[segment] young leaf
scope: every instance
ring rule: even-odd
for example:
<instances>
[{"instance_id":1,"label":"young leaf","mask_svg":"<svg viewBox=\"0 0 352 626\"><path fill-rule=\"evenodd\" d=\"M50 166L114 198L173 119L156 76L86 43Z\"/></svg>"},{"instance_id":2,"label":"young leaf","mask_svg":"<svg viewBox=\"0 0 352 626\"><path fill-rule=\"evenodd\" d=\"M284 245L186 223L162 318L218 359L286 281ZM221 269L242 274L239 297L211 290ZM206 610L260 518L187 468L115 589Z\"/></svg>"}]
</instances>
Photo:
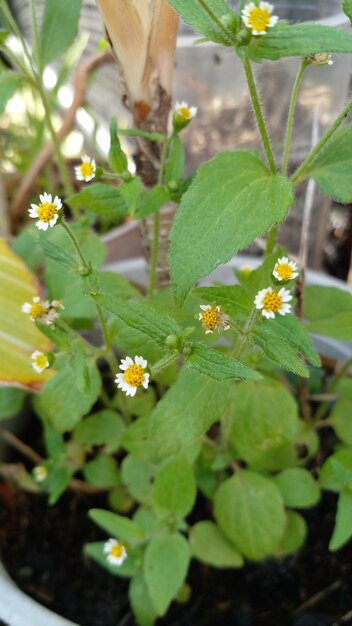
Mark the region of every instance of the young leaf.
<instances>
[{"instance_id":1,"label":"young leaf","mask_svg":"<svg viewBox=\"0 0 352 626\"><path fill-rule=\"evenodd\" d=\"M177 533L170 534L166 534L155 536L149 543L145 551L144 574L146 583L150 597L158 615L163 616L166 612L171 602L175 597L186 577L190 558L190 551L189 544L183 536Z\"/></svg>"},{"instance_id":2,"label":"young leaf","mask_svg":"<svg viewBox=\"0 0 352 626\"><path fill-rule=\"evenodd\" d=\"M140 207L135 216L136 219L141 219L160 209L164 204L170 200L170 195L168 191L163 187L159 186L155 186L154 188L146 193L142 199Z\"/></svg>"},{"instance_id":3,"label":"young leaf","mask_svg":"<svg viewBox=\"0 0 352 626\"><path fill-rule=\"evenodd\" d=\"M43 251L48 258L54 261L67 269L77 269L77 260L69 253L64 249L61 248L54 243L50 241L44 236L38 235L37 240Z\"/></svg>"},{"instance_id":4,"label":"young leaf","mask_svg":"<svg viewBox=\"0 0 352 626\"><path fill-rule=\"evenodd\" d=\"M119 472L116 460L112 457L104 454L101 454L94 459L86 464L83 471L85 479L90 483L98 487L108 488L113 487L120 483L120 472Z\"/></svg>"},{"instance_id":5,"label":"young leaf","mask_svg":"<svg viewBox=\"0 0 352 626\"><path fill-rule=\"evenodd\" d=\"M156 506L166 510L175 515L183 517L187 515L192 509L196 498L196 484L192 467L182 454L164 463L156 476L154 486L154 501Z\"/></svg>"},{"instance_id":6,"label":"young leaf","mask_svg":"<svg viewBox=\"0 0 352 626\"><path fill-rule=\"evenodd\" d=\"M132 544L140 543L144 540L145 536L143 529L134 522L127 518L105 510L99 509L91 509L89 512L89 517L99 526L113 537L115 537L122 541L128 542Z\"/></svg>"},{"instance_id":7,"label":"young leaf","mask_svg":"<svg viewBox=\"0 0 352 626\"><path fill-rule=\"evenodd\" d=\"M273 320L271 320L270 329L275 341L275 337L286 343L298 353L302 355L309 363L316 367L320 367L321 365L320 358L315 348L307 331L298 318L292 315L288 315L284 317L278 316Z\"/></svg>"},{"instance_id":8,"label":"young leaf","mask_svg":"<svg viewBox=\"0 0 352 626\"><path fill-rule=\"evenodd\" d=\"M283 21L281 21L273 28L268 31L264 37L253 37L247 49L247 52L251 60L258 62L264 59L275 60L286 57L300 56L300 57L314 54L319 52L334 53L352 53L352 36L348 33L340 29L329 26L311 23L306 23L290 25Z\"/></svg>"},{"instance_id":9,"label":"young leaf","mask_svg":"<svg viewBox=\"0 0 352 626\"><path fill-rule=\"evenodd\" d=\"M154 626L157 617L157 613L150 598L144 575L140 573L131 580L129 588L129 598L135 618L139 626Z\"/></svg>"},{"instance_id":10,"label":"young leaf","mask_svg":"<svg viewBox=\"0 0 352 626\"><path fill-rule=\"evenodd\" d=\"M232 422L230 434L230 440L240 458L244 460L251 465L261 463L265 455L285 445L293 442L298 429L298 413L296 403L286 388L278 382L268 379L257 382L246 382L238 386L235 391L232 416Z\"/></svg>"},{"instance_id":11,"label":"young leaf","mask_svg":"<svg viewBox=\"0 0 352 626\"><path fill-rule=\"evenodd\" d=\"M257 156L251 152L240 151L221 153L200 168L194 182L184 195L177 213L171 235L170 262L174 293L177 300L182 302L191 288L199 278L204 277L222 263L227 262L239 250L244 248L273 225L282 221L293 201L292 187L288 180L279 175L273 176ZM188 244L192 233L192 247Z\"/></svg>"},{"instance_id":12,"label":"young leaf","mask_svg":"<svg viewBox=\"0 0 352 626\"><path fill-rule=\"evenodd\" d=\"M184 451L201 438L203 434L207 431L211 424L220 419L230 400L231 386L226 382L219 382L196 372L192 372L187 368L183 368L176 382L167 392L159 402L151 417L151 422L153 426L153 432L158 448L159 455L164 458L169 455Z\"/></svg>"},{"instance_id":13,"label":"young leaf","mask_svg":"<svg viewBox=\"0 0 352 626\"><path fill-rule=\"evenodd\" d=\"M43 65L47 65L57 59L64 54L73 41L76 35L82 0L60 0L60 3L55 0L45 0L45 6L43 20L40 33L40 52Z\"/></svg>"},{"instance_id":14,"label":"young leaf","mask_svg":"<svg viewBox=\"0 0 352 626\"><path fill-rule=\"evenodd\" d=\"M289 468L277 475L273 479L281 494L284 500L285 505L289 507L304 508L308 508L314 506L320 500L320 491L318 483L316 482L308 471L302 468Z\"/></svg>"},{"instance_id":15,"label":"young leaf","mask_svg":"<svg viewBox=\"0 0 352 626\"><path fill-rule=\"evenodd\" d=\"M66 464L56 464L52 471L48 475L46 479L46 488L49 494L48 502L50 506L55 504L66 489L69 483L73 473L73 468Z\"/></svg>"},{"instance_id":16,"label":"young leaf","mask_svg":"<svg viewBox=\"0 0 352 626\"><path fill-rule=\"evenodd\" d=\"M231 316L236 316L240 312L248 315L253 307L253 299L249 299L243 287L239 285L220 285L222 286L206 287L201 287L193 290L192 295L207 303L215 303L220 306L225 312Z\"/></svg>"},{"instance_id":17,"label":"young leaf","mask_svg":"<svg viewBox=\"0 0 352 626\"><path fill-rule=\"evenodd\" d=\"M259 380L262 376L255 371L249 368L227 355L210 348L197 344L193 344L192 349L192 353L186 362L190 368L200 372L216 380L220 381L232 379L247 380Z\"/></svg>"},{"instance_id":18,"label":"young leaf","mask_svg":"<svg viewBox=\"0 0 352 626\"><path fill-rule=\"evenodd\" d=\"M352 492L350 487L345 487L340 493L338 501L336 518L334 530L329 545L329 550L335 551L341 548L352 536Z\"/></svg>"},{"instance_id":19,"label":"young leaf","mask_svg":"<svg viewBox=\"0 0 352 626\"><path fill-rule=\"evenodd\" d=\"M309 371L307 367L302 361L297 354L297 350L293 348L286 340L272 333L270 329L270 320L268 325L265 320L262 324L255 327L251 336L255 344L259 346L267 357L273 361L279 367L295 373L296 374L302 377L309 377Z\"/></svg>"},{"instance_id":20,"label":"young leaf","mask_svg":"<svg viewBox=\"0 0 352 626\"><path fill-rule=\"evenodd\" d=\"M153 479L155 474L155 470L151 464L136 457L130 454L123 460L121 468L122 474L122 481L133 498L142 503L147 503L151 501Z\"/></svg>"},{"instance_id":21,"label":"young leaf","mask_svg":"<svg viewBox=\"0 0 352 626\"><path fill-rule=\"evenodd\" d=\"M205 36L205 38L228 46L234 43L232 35L220 21L222 16L229 13L229 7L225 0L212 0L211 4L207 3L211 10L206 10L203 3L198 0L170 0L170 3L181 16L184 22L193 28L196 32Z\"/></svg>"},{"instance_id":22,"label":"young leaf","mask_svg":"<svg viewBox=\"0 0 352 626\"><path fill-rule=\"evenodd\" d=\"M224 482L217 491L214 502L215 507L214 511L215 517L222 531L244 556L252 560L260 560L271 554L282 537L285 530L285 513L281 494L271 480L257 473L246 470L241 470L236 474Z\"/></svg>"},{"instance_id":23,"label":"young leaf","mask_svg":"<svg viewBox=\"0 0 352 626\"><path fill-rule=\"evenodd\" d=\"M0 75L0 115L3 113L6 107L7 103L12 97L23 83L23 79L22 75L16 72L12 71L3 71Z\"/></svg>"},{"instance_id":24,"label":"young leaf","mask_svg":"<svg viewBox=\"0 0 352 626\"><path fill-rule=\"evenodd\" d=\"M323 151L319 153L310 166L306 173L305 178L313 177L321 191L327 195L332 197L343 203L348 203L352 201L352 184L350 174L352 163L352 124L350 123L336 132L328 143Z\"/></svg>"},{"instance_id":25,"label":"young leaf","mask_svg":"<svg viewBox=\"0 0 352 626\"><path fill-rule=\"evenodd\" d=\"M128 428L122 437L121 443L125 450L129 452L139 459L148 461L157 457L157 450L154 438L152 435L152 425L150 415L148 414L134 421Z\"/></svg>"},{"instance_id":26,"label":"young leaf","mask_svg":"<svg viewBox=\"0 0 352 626\"><path fill-rule=\"evenodd\" d=\"M142 194L142 184L140 178L136 176L137 177L132 177L127 181L121 183L118 189L121 195L125 200L129 215L134 215L136 212L139 206Z\"/></svg>"},{"instance_id":27,"label":"young leaf","mask_svg":"<svg viewBox=\"0 0 352 626\"><path fill-rule=\"evenodd\" d=\"M72 371L73 377L78 389L83 393L89 392L90 386L90 376L87 353L81 340L78 339L71 342L71 352L69 360L69 365Z\"/></svg>"},{"instance_id":28,"label":"young leaf","mask_svg":"<svg viewBox=\"0 0 352 626\"><path fill-rule=\"evenodd\" d=\"M121 147L119 139L117 133L117 125L116 118L112 116L110 124L110 139L109 160L109 164L112 170L120 174L128 172L128 162L127 157Z\"/></svg>"},{"instance_id":29,"label":"young leaf","mask_svg":"<svg viewBox=\"0 0 352 626\"><path fill-rule=\"evenodd\" d=\"M217 525L210 521L200 521L191 528L189 539L193 556L205 564L220 568L240 568L243 564L243 557L221 532Z\"/></svg>"},{"instance_id":30,"label":"young leaf","mask_svg":"<svg viewBox=\"0 0 352 626\"><path fill-rule=\"evenodd\" d=\"M119 448L120 440L125 430L125 426L123 421L119 414L110 410L102 410L82 420L75 428L73 432L73 436L74 440L88 450L96 446L104 446L107 453L113 452Z\"/></svg>"},{"instance_id":31,"label":"young leaf","mask_svg":"<svg viewBox=\"0 0 352 626\"><path fill-rule=\"evenodd\" d=\"M304 518L296 512L291 511L287 511L286 516L287 520L284 534L274 551L275 556L279 557L293 554L299 550L304 545L308 532L307 524Z\"/></svg>"},{"instance_id":32,"label":"young leaf","mask_svg":"<svg viewBox=\"0 0 352 626\"><path fill-rule=\"evenodd\" d=\"M114 187L101 183L97 183L84 188L78 193L65 200L69 206L76 207L82 207L87 210L106 217L112 218L125 217L128 213L128 206L124 197L118 187Z\"/></svg>"}]
</instances>

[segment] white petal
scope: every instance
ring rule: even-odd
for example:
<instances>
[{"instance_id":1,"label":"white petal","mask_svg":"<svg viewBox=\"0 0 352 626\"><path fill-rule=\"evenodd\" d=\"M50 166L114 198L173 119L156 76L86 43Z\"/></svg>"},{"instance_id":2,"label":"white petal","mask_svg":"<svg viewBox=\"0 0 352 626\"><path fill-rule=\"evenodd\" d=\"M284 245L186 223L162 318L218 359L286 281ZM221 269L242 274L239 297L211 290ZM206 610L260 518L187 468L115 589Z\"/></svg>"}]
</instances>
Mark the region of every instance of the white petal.
<instances>
[{"instance_id":1,"label":"white petal","mask_svg":"<svg viewBox=\"0 0 352 626\"><path fill-rule=\"evenodd\" d=\"M267 2L263 1L262 0L259 4L259 8L260 8L264 10L268 11L269 14L271 14L274 8L275 7L271 4Z\"/></svg>"},{"instance_id":2,"label":"white petal","mask_svg":"<svg viewBox=\"0 0 352 626\"><path fill-rule=\"evenodd\" d=\"M147 389L149 384L149 373L145 374L144 374L143 378L142 385L145 389Z\"/></svg>"},{"instance_id":3,"label":"white petal","mask_svg":"<svg viewBox=\"0 0 352 626\"><path fill-rule=\"evenodd\" d=\"M211 309L211 305L200 305L200 308L204 311L210 310Z\"/></svg>"},{"instance_id":4,"label":"white petal","mask_svg":"<svg viewBox=\"0 0 352 626\"><path fill-rule=\"evenodd\" d=\"M268 27L272 27L275 26L279 19L278 16L272 16L270 19L268 26Z\"/></svg>"},{"instance_id":5,"label":"white petal","mask_svg":"<svg viewBox=\"0 0 352 626\"><path fill-rule=\"evenodd\" d=\"M135 364L139 365L140 366L144 369L146 368L148 363L147 362L142 356L135 356Z\"/></svg>"},{"instance_id":6,"label":"white petal","mask_svg":"<svg viewBox=\"0 0 352 626\"><path fill-rule=\"evenodd\" d=\"M27 314L31 312L32 305L29 303L24 303L21 308L22 312L27 313Z\"/></svg>"},{"instance_id":7,"label":"white petal","mask_svg":"<svg viewBox=\"0 0 352 626\"><path fill-rule=\"evenodd\" d=\"M43 222L40 220L36 222L36 225L39 231L40 230L46 231L48 229L49 225L47 222Z\"/></svg>"},{"instance_id":8,"label":"white petal","mask_svg":"<svg viewBox=\"0 0 352 626\"><path fill-rule=\"evenodd\" d=\"M34 205L32 205L33 208L28 209L29 216L33 218L37 218L38 216L38 207L34 207Z\"/></svg>"}]
</instances>

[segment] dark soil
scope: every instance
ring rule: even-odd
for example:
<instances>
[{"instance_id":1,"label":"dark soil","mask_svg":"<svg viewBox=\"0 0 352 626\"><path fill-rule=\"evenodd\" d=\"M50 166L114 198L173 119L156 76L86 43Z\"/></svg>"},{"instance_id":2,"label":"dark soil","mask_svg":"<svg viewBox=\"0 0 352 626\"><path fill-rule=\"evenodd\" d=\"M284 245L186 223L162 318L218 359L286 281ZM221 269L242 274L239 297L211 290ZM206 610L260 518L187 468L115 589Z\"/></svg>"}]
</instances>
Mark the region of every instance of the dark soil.
<instances>
[{"instance_id":1,"label":"dark soil","mask_svg":"<svg viewBox=\"0 0 352 626\"><path fill-rule=\"evenodd\" d=\"M270 559L261 564L249 564L242 570L214 570L194 562L191 567L188 580L192 588L192 597L188 605L174 604L165 618L158 622L158 626L344 626L352 625L352 543L335 554L330 554L327 548L333 525L337 499L333 495L325 494L319 506L304 513L309 525L309 535L306 547L295 556L279 560ZM62 497L56 506L48 509L45 496L35 496L19 491L4 483L0 487L0 497L3 505L0 514L1 551L4 562L12 577L24 591L46 606L83 626L135 626L129 608L127 596L128 581L111 576L81 554L84 542L104 539L105 535L86 517L90 507L105 507L105 496L91 497L71 492Z\"/></svg>"}]
</instances>

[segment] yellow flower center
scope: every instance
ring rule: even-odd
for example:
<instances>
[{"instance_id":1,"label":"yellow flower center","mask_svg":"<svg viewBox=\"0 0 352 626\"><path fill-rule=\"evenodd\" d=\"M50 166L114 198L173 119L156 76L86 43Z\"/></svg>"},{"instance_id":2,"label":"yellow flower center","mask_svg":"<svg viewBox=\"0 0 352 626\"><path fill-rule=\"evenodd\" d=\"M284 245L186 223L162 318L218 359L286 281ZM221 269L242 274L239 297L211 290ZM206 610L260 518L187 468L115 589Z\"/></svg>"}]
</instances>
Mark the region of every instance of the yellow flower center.
<instances>
[{"instance_id":1,"label":"yellow flower center","mask_svg":"<svg viewBox=\"0 0 352 626\"><path fill-rule=\"evenodd\" d=\"M292 267L288 264L284 263L277 265L276 271L282 280L286 281L291 279L293 272Z\"/></svg>"},{"instance_id":2,"label":"yellow flower center","mask_svg":"<svg viewBox=\"0 0 352 626\"><path fill-rule=\"evenodd\" d=\"M46 369L48 367L48 363L47 356L44 354L40 355L38 355L34 358L34 362L38 368L42 369Z\"/></svg>"},{"instance_id":3,"label":"yellow flower center","mask_svg":"<svg viewBox=\"0 0 352 626\"><path fill-rule=\"evenodd\" d=\"M34 470L35 477L40 480L44 480L47 476L47 471L45 467L41 466L37 466Z\"/></svg>"},{"instance_id":4,"label":"yellow flower center","mask_svg":"<svg viewBox=\"0 0 352 626\"><path fill-rule=\"evenodd\" d=\"M87 177L92 175L94 172L94 170L92 164L89 162L83 162L80 166L80 170L83 177Z\"/></svg>"},{"instance_id":5,"label":"yellow flower center","mask_svg":"<svg viewBox=\"0 0 352 626\"><path fill-rule=\"evenodd\" d=\"M53 203L41 203L38 208L38 216L41 221L44 222L48 223L53 218L57 215L58 211L57 206Z\"/></svg>"},{"instance_id":6,"label":"yellow flower center","mask_svg":"<svg viewBox=\"0 0 352 626\"><path fill-rule=\"evenodd\" d=\"M124 373L124 380L130 385L134 387L138 387L142 386L144 375L144 369L139 365L133 364L126 369Z\"/></svg>"},{"instance_id":7,"label":"yellow flower center","mask_svg":"<svg viewBox=\"0 0 352 626\"><path fill-rule=\"evenodd\" d=\"M248 18L249 23L251 29L260 32L265 31L268 29L270 21L270 15L268 11L259 7L252 8L252 10Z\"/></svg>"},{"instance_id":8,"label":"yellow flower center","mask_svg":"<svg viewBox=\"0 0 352 626\"><path fill-rule=\"evenodd\" d=\"M202 312L202 321L207 330L211 330L211 331L217 328L219 324L220 320L220 313L217 309L213 308L206 310Z\"/></svg>"},{"instance_id":9,"label":"yellow flower center","mask_svg":"<svg viewBox=\"0 0 352 626\"><path fill-rule=\"evenodd\" d=\"M45 314L46 310L45 306L43 304L39 303L33 303L31 307L31 317L35 319L36 319L40 317Z\"/></svg>"},{"instance_id":10,"label":"yellow flower center","mask_svg":"<svg viewBox=\"0 0 352 626\"><path fill-rule=\"evenodd\" d=\"M122 556L123 552L123 545L119 543L117 543L113 545L110 552L111 556L118 558L119 558Z\"/></svg>"},{"instance_id":11,"label":"yellow flower center","mask_svg":"<svg viewBox=\"0 0 352 626\"><path fill-rule=\"evenodd\" d=\"M187 120L191 118L191 112L189 108L190 107L180 107L179 112L182 117Z\"/></svg>"},{"instance_id":12,"label":"yellow flower center","mask_svg":"<svg viewBox=\"0 0 352 626\"><path fill-rule=\"evenodd\" d=\"M263 306L265 310L271 311L275 312L275 313L279 311L283 303L281 296L276 292L273 290L265 295L263 303Z\"/></svg>"}]
</instances>

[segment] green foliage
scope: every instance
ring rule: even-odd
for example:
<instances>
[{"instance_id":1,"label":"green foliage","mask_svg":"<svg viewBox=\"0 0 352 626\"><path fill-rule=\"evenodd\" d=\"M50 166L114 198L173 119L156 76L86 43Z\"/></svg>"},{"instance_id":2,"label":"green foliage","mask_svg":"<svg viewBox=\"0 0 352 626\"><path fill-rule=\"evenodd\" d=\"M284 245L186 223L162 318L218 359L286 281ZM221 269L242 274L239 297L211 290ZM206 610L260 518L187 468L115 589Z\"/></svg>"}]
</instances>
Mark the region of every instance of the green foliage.
<instances>
[{"instance_id":1,"label":"green foliage","mask_svg":"<svg viewBox=\"0 0 352 626\"><path fill-rule=\"evenodd\" d=\"M324 489L330 490L334 492L340 492L345 488L349 488L352 481L352 448L342 448L329 457L328 458L321 469L320 476L320 483Z\"/></svg>"},{"instance_id":2,"label":"green foliage","mask_svg":"<svg viewBox=\"0 0 352 626\"><path fill-rule=\"evenodd\" d=\"M165 462L156 475L154 487L154 501L156 506L166 510L173 515L185 516L192 510L196 496L196 484L192 466L182 454Z\"/></svg>"},{"instance_id":3,"label":"green foliage","mask_svg":"<svg viewBox=\"0 0 352 626\"><path fill-rule=\"evenodd\" d=\"M216 380L221 381L230 379L251 380L257 380L261 378L260 374L243 365L234 359L224 354L201 345L194 344L192 347L192 352L187 362L189 367Z\"/></svg>"},{"instance_id":4,"label":"green foliage","mask_svg":"<svg viewBox=\"0 0 352 626\"><path fill-rule=\"evenodd\" d=\"M307 328L311 332L341 340L352 340L352 295L346 291L333 287L309 286L305 288L304 309L304 315L308 322Z\"/></svg>"},{"instance_id":5,"label":"green foliage","mask_svg":"<svg viewBox=\"0 0 352 626\"><path fill-rule=\"evenodd\" d=\"M189 189L184 195L177 213L171 235L170 262L175 297L181 303L197 280L208 274L222 263L229 261L231 257L275 224L283 220L293 200L291 184L281 176L271 174L255 153L239 151L220 153L213 159L199 168L197 176ZM192 235L192 246L188 245Z\"/></svg>"},{"instance_id":6,"label":"green foliage","mask_svg":"<svg viewBox=\"0 0 352 626\"><path fill-rule=\"evenodd\" d=\"M109 455L101 454L94 459L85 464L83 472L85 479L90 483L98 487L108 488L116 486L120 481L120 473L115 459Z\"/></svg>"},{"instance_id":7,"label":"green foliage","mask_svg":"<svg viewBox=\"0 0 352 626\"><path fill-rule=\"evenodd\" d=\"M43 65L47 65L60 57L68 48L72 43L76 35L82 0L61 0L58 2L55 0L46 0L42 25L40 33L40 54Z\"/></svg>"},{"instance_id":8,"label":"green foliage","mask_svg":"<svg viewBox=\"0 0 352 626\"><path fill-rule=\"evenodd\" d=\"M139 626L153 626L157 617L157 613L150 598L145 578L142 573L134 577L129 586L129 599L136 619Z\"/></svg>"},{"instance_id":9,"label":"green foliage","mask_svg":"<svg viewBox=\"0 0 352 626\"><path fill-rule=\"evenodd\" d=\"M167 163L165 169L165 179L167 184L171 182L177 182L182 178L184 170L185 162L185 155L183 145L178 135L173 138L171 145Z\"/></svg>"},{"instance_id":10,"label":"green foliage","mask_svg":"<svg viewBox=\"0 0 352 626\"><path fill-rule=\"evenodd\" d=\"M284 534L285 526L285 514L281 495L274 483L267 478L251 471L241 470L231 478L223 482L216 493L214 503L214 512L217 523L224 534L246 558L253 560L259 560L271 554Z\"/></svg>"},{"instance_id":11,"label":"green foliage","mask_svg":"<svg viewBox=\"0 0 352 626\"><path fill-rule=\"evenodd\" d=\"M121 469L122 471L122 481L134 499L142 503L146 503L151 502L152 496L152 487L155 470L151 463L129 454L123 461Z\"/></svg>"},{"instance_id":12,"label":"green foliage","mask_svg":"<svg viewBox=\"0 0 352 626\"><path fill-rule=\"evenodd\" d=\"M16 415L21 411L25 397L25 393L18 389L11 387L0 387L0 420L10 418Z\"/></svg>"},{"instance_id":13,"label":"green foliage","mask_svg":"<svg viewBox=\"0 0 352 626\"><path fill-rule=\"evenodd\" d=\"M105 451L109 453L113 452L119 448L121 438L125 430L124 422L119 414L110 410L103 410L89 416L80 422L73 430L73 437L75 441L81 445L89 452L95 446L104 446Z\"/></svg>"},{"instance_id":14,"label":"green foliage","mask_svg":"<svg viewBox=\"0 0 352 626\"><path fill-rule=\"evenodd\" d=\"M168 191L164 187L158 186L154 186L150 191L146 192L141 201L139 209L137 212L135 217L139 219L143 218L160 209L170 198Z\"/></svg>"},{"instance_id":15,"label":"green foliage","mask_svg":"<svg viewBox=\"0 0 352 626\"><path fill-rule=\"evenodd\" d=\"M293 398L286 388L280 383L267 379L257 382L247 382L238 386L234 395L230 440L240 458L244 460L251 465L257 465L265 462L266 456L275 450L294 441L298 426L297 407Z\"/></svg>"},{"instance_id":16,"label":"green foliage","mask_svg":"<svg viewBox=\"0 0 352 626\"><path fill-rule=\"evenodd\" d=\"M348 203L352 201L352 186L349 174L351 169L352 159L352 124L350 123L336 132L326 146L312 162L306 172L306 177L313 177L321 191L343 203Z\"/></svg>"},{"instance_id":17,"label":"green foliage","mask_svg":"<svg viewBox=\"0 0 352 626\"><path fill-rule=\"evenodd\" d=\"M269 327L263 320L263 324L259 327L257 327L253 330L252 337L255 344L259 346L267 357L273 361L277 366L292 372L302 377L309 377L309 370L298 355L296 348L292 348L286 339L290 336L284 334L285 339L280 338L272 334L271 329L271 324Z\"/></svg>"},{"instance_id":18,"label":"green foliage","mask_svg":"<svg viewBox=\"0 0 352 626\"><path fill-rule=\"evenodd\" d=\"M167 610L172 600L177 594L187 574L190 557L190 550L189 545L185 538L178 533L165 533L154 537L149 543L145 552L144 571L144 575L148 591L153 605L158 615L163 616Z\"/></svg>"},{"instance_id":19,"label":"green foliage","mask_svg":"<svg viewBox=\"0 0 352 626\"><path fill-rule=\"evenodd\" d=\"M48 492L49 496L48 501L49 505L54 505L67 488L74 470L74 469L67 464L62 463L54 466L47 476L46 481L45 487Z\"/></svg>"},{"instance_id":20,"label":"green foliage","mask_svg":"<svg viewBox=\"0 0 352 626\"><path fill-rule=\"evenodd\" d=\"M125 541L132 545L137 544L143 541L145 537L145 534L142 528L134 522L127 518L104 510L96 509L91 509L89 512L89 516L93 521L110 535L117 538L122 541Z\"/></svg>"},{"instance_id":21,"label":"green foliage","mask_svg":"<svg viewBox=\"0 0 352 626\"><path fill-rule=\"evenodd\" d=\"M329 548L331 551L335 551L341 548L352 536L352 496L351 483L349 486L344 488L339 495L336 519L334 530L329 544Z\"/></svg>"},{"instance_id":22,"label":"green foliage","mask_svg":"<svg viewBox=\"0 0 352 626\"><path fill-rule=\"evenodd\" d=\"M38 235L37 240L43 251L46 256L53 261L54 261L66 269L73 270L77 269L77 261L74 256L73 256L63 249L58 246L53 242L47 239L45 235L44 236Z\"/></svg>"},{"instance_id":23,"label":"green foliage","mask_svg":"<svg viewBox=\"0 0 352 626\"><path fill-rule=\"evenodd\" d=\"M119 139L117 133L117 125L116 118L112 117L110 124L110 139L109 160L109 164L113 171L115 171L120 174L122 174L128 171L128 164L127 157L123 151L121 147Z\"/></svg>"},{"instance_id":24,"label":"green foliage","mask_svg":"<svg viewBox=\"0 0 352 626\"><path fill-rule=\"evenodd\" d=\"M343 8L342 6L344 12L350 20L352 23L352 0L344 0L343 4Z\"/></svg>"},{"instance_id":25,"label":"green foliage","mask_svg":"<svg viewBox=\"0 0 352 626\"><path fill-rule=\"evenodd\" d=\"M220 530L217 525L209 521L201 521L191 528L190 535L190 544L193 556L205 564L220 568L240 568L243 564L243 559L241 555L228 540Z\"/></svg>"},{"instance_id":26,"label":"green foliage","mask_svg":"<svg viewBox=\"0 0 352 626\"><path fill-rule=\"evenodd\" d=\"M8 101L13 97L18 89L22 86L23 82L23 78L20 74L13 71L3 71L0 75L0 116L4 111Z\"/></svg>"},{"instance_id":27,"label":"green foliage","mask_svg":"<svg viewBox=\"0 0 352 626\"><path fill-rule=\"evenodd\" d=\"M119 188L109 185L101 183L96 183L84 188L78 193L67 199L67 203L72 207L77 208L83 208L94 213L110 219L115 219L123 217L127 215L129 210L128 205L124 196L121 192Z\"/></svg>"},{"instance_id":28,"label":"green foliage","mask_svg":"<svg viewBox=\"0 0 352 626\"><path fill-rule=\"evenodd\" d=\"M280 491L286 506L290 507L307 508L311 507L318 503L320 496L320 491L318 483L316 482L308 471L302 468L291 468L285 470L273 478Z\"/></svg>"},{"instance_id":29,"label":"green foliage","mask_svg":"<svg viewBox=\"0 0 352 626\"><path fill-rule=\"evenodd\" d=\"M197 32L203 35L208 39L226 46L232 45L234 41L232 34L227 28L222 25L221 18L229 13L229 7L225 0L212 0L211 5L211 9L206 10L203 3L198 0L170 0L170 3L181 16L184 22L193 28Z\"/></svg>"},{"instance_id":30,"label":"green foliage","mask_svg":"<svg viewBox=\"0 0 352 626\"><path fill-rule=\"evenodd\" d=\"M303 546L308 533L307 524L304 518L296 512L288 511L286 514L286 525L284 534L275 550L275 556L279 557L293 554Z\"/></svg>"},{"instance_id":31,"label":"green foliage","mask_svg":"<svg viewBox=\"0 0 352 626\"><path fill-rule=\"evenodd\" d=\"M299 57L311 55L319 52L334 53L352 53L352 36L341 29L323 25L311 23L306 23L293 25L289 25L282 20L273 28L268 30L265 37L253 37L249 45L246 49L250 59L254 61L259 62L264 59L275 60L286 57L300 56Z\"/></svg>"},{"instance_id":32,"label":"green foliage","mask_svg":"<svg viewBox=\"0 0 352 626\"><path fill-rule=\"evenodd\" d=\"M104 553L104 542L95 542L84 545L84 554L91 558L110 574L114 576L125 578L131 578L138 574L139 570L138 562L140 559L140 553L139 549L128 552L128 558L118 567L112 565L108 562Z\"/></svg>"}]
</instances>

